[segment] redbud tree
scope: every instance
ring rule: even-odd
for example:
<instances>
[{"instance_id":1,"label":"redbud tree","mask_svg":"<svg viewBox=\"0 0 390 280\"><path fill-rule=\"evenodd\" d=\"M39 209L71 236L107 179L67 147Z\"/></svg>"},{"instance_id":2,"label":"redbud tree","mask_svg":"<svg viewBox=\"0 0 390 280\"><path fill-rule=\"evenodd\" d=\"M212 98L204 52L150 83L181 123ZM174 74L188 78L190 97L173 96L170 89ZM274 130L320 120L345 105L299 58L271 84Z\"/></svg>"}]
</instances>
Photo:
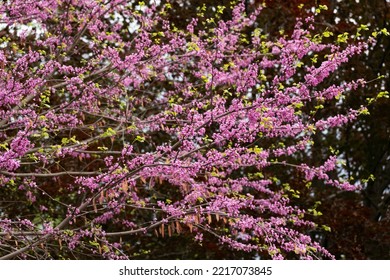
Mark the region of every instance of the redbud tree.
<instances>
[{"instance_id":1,"label":"redbud tree","mask_svg":"<svg viewBox=\"0 0 390 280\"><path fill-rule=\"evenodd\" d=\"M260 6L249 13L242 2L233 1L230 6L198 7L198 15L182 30L166 19L172 9L171 4L151 1L147 3L124 0L45 0L35 1L15 0L0 2L0 255L4 259L18 258L39 259L62 258L133 259L131 248L137 235L161 240L186 235L188 242L200 243L209 238L230 250L253 252L262 257L275 259L290 258L310 259L333 258L332 254L310 238L309 231L319 228L330 230L327 226L313 223L316 209L302 209L294 181L309 187L320 180L327 187L350 191L360 188L340 176L340 161L331 151L323 157L322 165L310 165L314 135L346 124L367 111L364 107L354 108L337 115L327 114L326 103L341 102L345 94L365 85L365 80L339 81L331 75L352 56L363 53L371 41L359 41L359 36L346 34L331 40L329 32L315 32L314 17L326 6L319 6L312 16L297 21L294 31L271 39L256 21L265 7ZM207 8L213 12L213 17L205 17Z\"/></svg>"}]
</instances>

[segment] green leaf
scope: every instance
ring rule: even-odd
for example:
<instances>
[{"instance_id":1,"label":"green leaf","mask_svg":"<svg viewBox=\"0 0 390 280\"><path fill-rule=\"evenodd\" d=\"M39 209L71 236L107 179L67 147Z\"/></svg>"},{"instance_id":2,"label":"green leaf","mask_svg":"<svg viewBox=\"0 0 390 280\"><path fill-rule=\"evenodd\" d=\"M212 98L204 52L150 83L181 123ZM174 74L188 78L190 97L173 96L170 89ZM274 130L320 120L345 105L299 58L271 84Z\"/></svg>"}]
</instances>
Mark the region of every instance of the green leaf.
<instances>
[{"instance_id":1,"label":"green leaf","mask_svg":"<svg viewBox=\"0 0 390 280\"><path fill-rule=\"evenodd\" d=\"M89 244L98 248L100 245L97 241L89 241Z\"/></svg>"},{"instance_id":2,"label":"green leaf","mask_svg":"<svg viewBox=\"0 0 390 280\"><path fill-rule=\"evenodd\" d=\"M319 54L315 54L311 59L312 63L317 63L318 55Z\"/></svg>"},{"instance_id":3,"label":"green leaf","mask_svg":"<svg viewBox=\"0 0 390 280\"><path fill-rule=\"evenodd\" d=\"M323 34L323 36L327 38L334 35L333 34L333 33L329 31L324 31Z\"/></svg>"},{"instance_id":4,"label":"green leaf","mask_svg":"<svg viewBox=\"0 0 390 280\"><path fill-rule=\"evenodd\" d=\"M322 224L322 229L323 229L328 232L331 232L331 228L329 226L323 225Z\"/></svg>"},{"instance_id":5,"label":"green leaf","mask_svg":"<svg viewBox=\"0 0 390 280\"><path fill-rule=\"evenodd\" d=\"M362 24L360 26L361 31L362 30L369 30L368 25Z\"/></svg>"},{"instance_id":6,"label":"green leaf","mask_svg":"<svg viewBox=\"0 0 390 280\"><path fill-rule=\"evenodd\" d=\"M133 141L137 142L141 142L141 143L145 141L145 137L139 136L140 135L136 136L135 140Z\"/></svg>"},{"instance_id":7,"label":"green leaf","mask_svg":"<svg viewBox=\"0 0 390 280\"><path fill-rule=\"evenodd\" d=\"M115 135L116 135L116 131L111 128L108 128L102 135L102 137L111 137Z\"/></svg>"},{"instance_id":8,"label":"green leaf","mask_svg":"<svg viewBox=\"0 0 390 280\"><path fill-rule=\"evenodd\" d=\"M222 14L223 14L223 12L226 7L224 6L217 6L217 13Z\"/></svg>"},{"instance_id":9,"label":"green leaf","mask_svg":"<svg viewBox=\"0 0 390 280\"><path fill-rule=\"evenodd\" d=\"M194 42L189 42L187 45L187 51L190 51L188 52L195 50L195 51L199 51L200 49L198 45Z\"/></svg>"},{"instance_id":10,"label":"green leaf","mask_svg":"<svg viewBox=\"0 0 390 280\"><path fill-rule=\"evenodd\" d=\"M387 91L381 91L377 96L377 98L389 98L389 92Z\"/></svg>"},{"instance_id":11,"label":"green leaf","mask_svg":"<svg viewBox=\"0 0 390 280\"><path fill-rule=\"evenodd\" d=\"M359 111L359 114L364 115L370 115L370 113L368 109L364 107L365 108L361 108Z\"/></svg>"},{"instance_id":12,"label":"green leaf","mask_svg":"<svg viewBox=\"0 0 390 280\"><path fill-rule=\"evenodd\" d=\"M319 9L324 10L328 10L328 7L325 5L319 5Z\"/></svg>"},{"instance_id":13,"label":"green leaf","mask_svg":"<svg viewBox=\"0 0 390 280\"><path fill-rule=\"evenodd\" d=\"M348 39L349 35L347 32L342 33L344 34L339 34L337 37L337 42L340 43L346 43Z\"/></svg>"},{"instance_id":14,"label":"green leaf","mask_svg":"<svg viewBox=\"0 0 390 280\"><path fill-rule=\"evenodd\" d=\"M1 143L0 146L0 148L5 150L8 151L8 143Z\"/></svg>"},{"instance_id":15,"label":"green leaf","mask_svg":"<svg viewBox=\"0 0 390 280\"><path fill-rule=\"evenodd\" d=\"M385 36L389 36L390 34L386 28L382 28L384 29L381 29L381 33L385 35Z\"/></svg>"},{"instance_id":16,"label":"green leaf","mask_svg":"<svg viewBox=\"0 0 390 280\"><path fill-rule=\"evenodd\" d=\"M64 230L63 233L68 236L72 237L74 234L73 230Z\"/></svg>"}]
</instances>

